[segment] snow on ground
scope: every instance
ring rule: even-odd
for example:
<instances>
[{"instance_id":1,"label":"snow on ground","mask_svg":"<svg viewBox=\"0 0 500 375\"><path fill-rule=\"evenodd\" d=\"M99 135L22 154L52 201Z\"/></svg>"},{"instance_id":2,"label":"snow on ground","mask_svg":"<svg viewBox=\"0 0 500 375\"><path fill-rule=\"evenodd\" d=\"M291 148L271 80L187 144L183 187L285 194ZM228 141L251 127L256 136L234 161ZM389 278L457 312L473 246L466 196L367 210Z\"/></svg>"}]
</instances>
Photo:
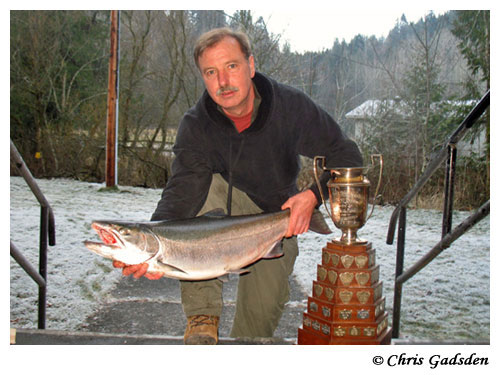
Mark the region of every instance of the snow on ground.
<instances>
[{"instance_id":1,"label":"snow on ground","mask_svg":"<svg viewBox=\"0 0 500 375\"><path fill-rule=\"evenodd\" d=\"M82 242L89 239L96 240L97 236L90 226L92 220L101 219L150 220L162 190L127 187L122 187L116 192L98 191L105 185L64 179L36 180L54 210L56 225L56 246L48 248L48 286L47 329L75 330L99 305L122 275L112 267L110 261L94 254L85 248ZM440 255L426 268L407 282L403 288L401 337L428 339L488 339L490 335L490 222L489 216L468 232ZM10 239L34 266L38 268L38 248L40 207L22 177L10 177ZM373 216L359 232L360 236L372 242L375 249L377 262L381 268L380 278L384 283L387 311L392 309L396 245L385 244L389 220L393 207L376 207ZM10 311L11 327L24 328L37 328L38 287L11 257L10 268ZM408 210L405 269L431 249L440 240L441 224L441 213L433 210ZM293 273L308 295L312 293L312 281L316 279L316 265L321 262L321 251L329 237L308 233L299 237L300 253ZM471 213L455 212L453 221L456 226ZM335 228L333 238L341 233Z\"/></svg>"}]
</instances>

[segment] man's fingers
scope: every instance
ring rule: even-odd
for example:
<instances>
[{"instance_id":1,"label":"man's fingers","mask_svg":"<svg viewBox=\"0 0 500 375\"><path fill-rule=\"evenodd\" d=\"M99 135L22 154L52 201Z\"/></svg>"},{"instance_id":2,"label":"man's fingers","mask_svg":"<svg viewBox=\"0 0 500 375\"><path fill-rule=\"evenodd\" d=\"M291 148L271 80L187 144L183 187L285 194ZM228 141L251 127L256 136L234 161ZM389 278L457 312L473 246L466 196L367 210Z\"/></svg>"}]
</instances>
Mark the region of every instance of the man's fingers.
<instances>
[{"instance_id":1,"label":"man's fingers","mask_svg":"<svg viewBox=\"0 0 500 375\"><path fill-rule=\"evenodd\" d=\"M145 263L134 265L128 265L122 262L114 260L112 263L115 268L123 268L122 273L125 276L133 275L133 277L137 279L144 276L151 280L156 280L161 278L165 274L161 272L147 272L149 265Z\"/></svg>"},{"instance_id":2,"label":"man's fingers","mask_svg":"<svg viewBox=\"0 0 500 375\"><path fill-rule=\"evenodd\" d=\"M117 268L123 268L122 274L125 276L133 275L132 276L137 279L143 276L151 280L156 280L161 278L165 274L162 272L147 272L149 266L147 263L143 263L134 265L128 265L123 263L119 261L113 261L113 265Z\"/></svg>"},{"instance_id":3,"label":"man's fingers","mask_svg":"<svg viewBox=\"0 0 500 375\"><path fill-rule=\"evenodd\" d=\"M290 217L289 225L285 237L291 237L295 235L304 234L302 233L308 232L307 231L309 227L309 222L306 217L301 216L296 214L297 213L292 213Z\"/></svg>"},{"instance_id":4,"label":"man's fingers","mask_svg":"<svg viewBox=\"0 0 500 375\"><path fill-rule=\"evenodd\" d=\"M292 235L299 235L305 233L307 230L307 224L300 222L301 223L297 223L292 229Z\"/></svg>"},{"instance_id":5,"label":"man's fingers","mask_svg":"<svg viewBox=\"0 0 500 375\"><path fill-rule=\"evenodd\" d=\"M161 278L164 274L163 272L149 272L144 275L144 276L149 279L152 280L157 280Z\"/></svg>"},{"instance_id":6,"label":"man's fingers","mask_svg":"<svg viewBox=\"0 0 500 375\"><path fill-rule=\"evenodd\" d=\"M124 276L128 276L134 273L139 270L140 264L136 264L138 265L129 265L124 267L122 273Z\"/></svg>"},{"instance_id":7,"label":"man's fingers","mask_svg":"<svg viewBox=\"0 0 500 375\"><path fill-rule=\"evenodd\" d=\"M150 266L146 263L141 263L143 264L139 264L137 270L133 273L133 277L137 279L145 275L148 269L148 266Z\"/></svg>"},{"instance_id":8,"label":"man's fingers","mask_svg":"<svg viewBox=\"0 0 500 375\"><path fill-rule=\"evenodd\" d=\"M285 236L287 238L291 237L294 235L295 225L295 217L292 215L290 215L290 217L287 232Z\"/></svg>"},{"instance_id":9,"label":"man's fingers","mask_svg":"<svg viewBox=\"0 0 500 375\"><path fill-rule=\"evenodd\" d=\"M113 267L118 268L123 268L127 265L125 263L115 260L114 260L112 264L113 264Z\"/></svg>"},{"instance_id":10,"label":"man's fingers","mask_svg":"<svg viewBox=\"0 0 500 375\"><path fill-rule=\"evenodd\" d=\"M281 207L282 210L289 208L290 210L290 219L288 228L285 236L288 237L304 233L308 230L312 213L317 202L317 200L313 192L309 189L308 189L289 198Z\"/></svg>"}]
</instances>

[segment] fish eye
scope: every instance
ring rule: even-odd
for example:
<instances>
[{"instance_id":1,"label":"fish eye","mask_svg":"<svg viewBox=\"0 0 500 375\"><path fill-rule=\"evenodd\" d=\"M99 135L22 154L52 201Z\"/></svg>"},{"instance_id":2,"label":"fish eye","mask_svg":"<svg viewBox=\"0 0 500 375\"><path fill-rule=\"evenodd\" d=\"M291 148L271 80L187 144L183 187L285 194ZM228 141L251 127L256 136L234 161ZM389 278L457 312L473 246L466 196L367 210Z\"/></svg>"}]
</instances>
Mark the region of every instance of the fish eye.
<instances>
[{"instance_id":1,"label":"fish eye","mask_svg":"<svg viewBox=\"0 0 500 375\"><path fill-rule=\"evenodd\" d=\"M122 235L128 235L130 234L130 230L126 228L120 228L119 233Z\"/></svg>"}]
</instances>

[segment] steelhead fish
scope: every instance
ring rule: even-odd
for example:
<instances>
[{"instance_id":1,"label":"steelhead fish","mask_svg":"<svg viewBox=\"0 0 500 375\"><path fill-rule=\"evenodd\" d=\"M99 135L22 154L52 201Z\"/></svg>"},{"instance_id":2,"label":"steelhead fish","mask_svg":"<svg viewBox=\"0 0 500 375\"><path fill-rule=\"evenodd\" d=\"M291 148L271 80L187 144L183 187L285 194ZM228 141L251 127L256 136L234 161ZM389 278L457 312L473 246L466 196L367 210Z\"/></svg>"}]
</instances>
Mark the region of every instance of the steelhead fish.
<instances>
[{"instance_id":1,"label":"steelhead fish","mask_svg":"<svg viewBox=\"0 0 500 375\"><path fill-rule=\"evenodd\" d=\"M204 280L219 277L229 273L237 273L246 272L242 269L262 258L272 258L282 256L281 240L287 232L290 213L288 209L280 212L237 216L222 216L223 211L211 212L202 216L189 219L142 222L112 221L93 221L92 226L103 242L84 241L85 246L96 254L131 265L143 263L149 263L148 272L163 272L165 277L184 280ZM309 228L318 233L327 234L331 232L321 213L315 209Z\"/></svg>"}]
</instances>

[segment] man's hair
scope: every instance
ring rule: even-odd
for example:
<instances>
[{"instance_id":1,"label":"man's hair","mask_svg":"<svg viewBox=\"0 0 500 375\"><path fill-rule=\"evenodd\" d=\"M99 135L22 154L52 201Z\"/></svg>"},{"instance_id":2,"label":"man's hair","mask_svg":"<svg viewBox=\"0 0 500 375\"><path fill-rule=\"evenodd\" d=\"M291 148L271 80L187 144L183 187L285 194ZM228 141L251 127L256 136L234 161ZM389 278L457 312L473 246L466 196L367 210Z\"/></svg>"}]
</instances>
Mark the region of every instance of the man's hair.
<instances>
[{"instance_id":1,"label":"man's hair","mask_svg":"<svg viewBox=\"0 0 500 375\"><path fill-rule=\"evenodd\" d=\"M252 55L250 41L248 37L244 32L236 31L226 27L213 29L201 35L198 39L195 45L194 52L194 60L199 69L199 58L203 53L206 49L213 46L227 37L231 37L235 39L238 43L242 52L247 59Z\"/></svg>"}]
</instances>

